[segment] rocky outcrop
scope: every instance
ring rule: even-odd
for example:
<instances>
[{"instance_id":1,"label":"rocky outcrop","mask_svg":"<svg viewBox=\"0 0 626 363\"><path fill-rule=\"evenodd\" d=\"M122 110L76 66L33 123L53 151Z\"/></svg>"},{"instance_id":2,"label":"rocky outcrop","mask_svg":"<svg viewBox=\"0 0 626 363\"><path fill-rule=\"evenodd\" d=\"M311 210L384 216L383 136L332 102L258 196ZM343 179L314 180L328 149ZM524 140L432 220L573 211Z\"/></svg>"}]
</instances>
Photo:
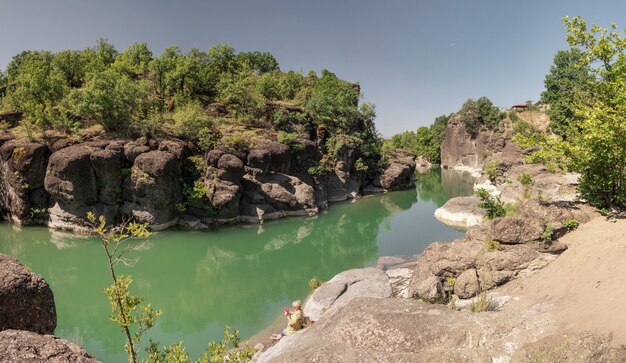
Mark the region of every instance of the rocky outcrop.
<instances>
[{"instance_id":1,"label":"rocky outcrop","mask_svg":"<svg viewBox=\"0 0 626 363\"><path fill-rule=\"evenodd\" d=\"M441 166L445 168L453 168L463 170L479 171L488 163L493 160L508 166L515 165L523 163L523 156L522 152L519 148L511 139L513 131L511 121L507 119L503 120L495 130L482 129L474 136L467 132L466 128L459 115L455 115L450 120L446 129L444 139L440 148L441 156Z\"/></svg>"},{"instance_id":2,"label":"rocky outcrop","mask_svg":"<svg viewBox=\"0 0 626 363\"><path fill-rule=\"evenodd\" d=\"M47 225L51 228L84 231L88 229L84 219L89 212L104 216L109 223L117 223L126 218L148 223L152 229L159 230L178 224L187 228L202 229L218 224L241 221L259 223L272 218L315 215L330 203L356 198L363 194L408 188L414 185L415 155L400 150L395 153L388 168L372 182L363 180L365 174L356 170L356 147L347 141L333 154L335 165L331 170L317 171L323 157L323 147L311 140L298 138L286 144L279 143L275 132L266 130L247 131L235 130L240 136L223 138L213 149L201 154L195 146L176 139L157 140L143 137L135 140L106 139L104 134L99 134L89 141L79 143L59 133L46 133L46 143L34 143L15 139L7 134L0 135L0 212L3 218L22 224L34 223Z\"/></svg>"},{"instance_id":3,"label":"rocky outcrop","mask_svg":"<svg viewBox=\"0 0 626 363\"><path fill-rule=\"evenodd\" d=\"M311 320L316 321L320 319L324 314L328 314L340 307L345 305L356 298L361 297L383 298L391 296L392 291L388 275L384 272L378 269L372 268L364 268L345 271L335 276L330 280L315 290L305 305L304 312Z\"/></svg>"},{"instance_id":4,"label":"rocky outcrop","mask_svg":"<svg viewBox=\"0 0 626 363\"><path fill-rule=\"evenodd\" d=\"M481 223L486 214L485 210L479 207L480 200L476 197L457 197L449 199L444 205L436 210L434 214L436 218L449 225L464 227L470 227Z\"/></svg>"},{"instance_id":5,"label":"rocky outcrop","mask_svg":"<svg viewBox=\"0 0 626 363\"><path fill-rule=\"evenodd\" d=\"M71 362L76 363L98 363L99 361L95 359L87 352L77 345L71 342L52 335L41 335L33 332L14 330L5 330L0 333L0 362L4 362L61 363Z\"/></svg>"},{"instance_id":6,"label":"rocky outcrop","mask_svg":"<svg viewBox=\"0 0 626 363\"><path fill-rule=\"evenodd\" d=\"M624 350L610 347L611 337L588 333L577 334L565 337L557 332L539 308L504 315L500 313L472 313L466 310L456 311L441 305L417 304L409 299L387 299L358 298L348 304L325 315L309 328L283 339L259 356L258 362L328 361L347 362L520 362L547 357L552 361L575 362L581 361L600 362L618 362L626 358Z\"/></svg>"},{"instance_id":7,"label":"rocky outcrop","mask_svg":"<svg viewBox=\"0 0 626 363\"><path fill-rule=\"evenodd\" d=\"M434 301L448 297L453 293L465 298L475 296L478 292L493 288L517 277L527 275L545 266L567 247L557 239L569 230L564 221L575 220L580 223L585 223L598 214L592 208L585 205L569 203L542 204L535 201L526 201L519 204L517 211L513 216L499 218L470 228L464 238L448 243L433 243L423 251L415 266L409 289L411 295L429 301Z\"/></svg>"},{"instance_id":8,"label":"rocky outcrop","mask_svg":"<svg viewBox=\"0 0 626 363\"><path fill-rule=\"evenodd\" d=\"M137 156L130 175L124 182L123 187L124 203L121 207L122 214L132 216L136 221L149 223L152 228L158 230L167 228L177 223L178 214L176 206L182 200L182 189L179 179L181 174L180 167L180 161L172 154L162 151L151 151Z\"/></svg>"},{"instance_id":9,"label":"rocky outcrop","mask_svg":"<svg viewBox=\"0 0 626 363\"><path fill-rule=\"evenodd\" d=\"M374 183L375 186L378 186L386 190L406 189L415 185L415 173L416 163L414 154L405 150L397 149L390 160L390 164L379 178L379 184Z\"/></svg>"},{"instance_id":10,"label":"rocky outcrop","mask_svg":"<svg viewBox=\"0 0 626 363\"><path fill-rule=\"evenodd\" d=\"M44 334L53 334L56 327L57 321L56 311L53 294L47 282L40 276L29 271L15 259L0 253L0 331L9 329L24 330ZM0 352L0 361L3 356Z\"/></svg>"},{"instance_id":11,"label":"rocky outcrop","mask_svg":"<svg viewBox=\"0 0 626 363\"><path fill-rule=\"evenodd\" d=\"M44 210L48 208L49 196L43 187L46 167L50 151L46 145L33 142L20 142L12 140L8 135L0 140L0 215L16 224L27 224L38 223L37 218L44 217L33 211Z\"/></svg>"},{"instance_id":12,"label":"rocky outcrop","mask_svg":"<svg viewBox=\"0 0 626 363\"><path fill-rule=\"evenodd\" d=\"M578 201L578 196L577 189L579 174L573 173L562 174L549 172L542 164L531 164L529 165L519 165L513 166L507 170L505 174L496 181L497 186L493 187L492 194L498 195L503 202L508 203L515 203L521 200L528 199L539 199L552 202L567 202ZM522 176L527 177L527 184L523 185L520 180ZM482 183L486 183L485 179Z\"/></svg>"}]
</instances>

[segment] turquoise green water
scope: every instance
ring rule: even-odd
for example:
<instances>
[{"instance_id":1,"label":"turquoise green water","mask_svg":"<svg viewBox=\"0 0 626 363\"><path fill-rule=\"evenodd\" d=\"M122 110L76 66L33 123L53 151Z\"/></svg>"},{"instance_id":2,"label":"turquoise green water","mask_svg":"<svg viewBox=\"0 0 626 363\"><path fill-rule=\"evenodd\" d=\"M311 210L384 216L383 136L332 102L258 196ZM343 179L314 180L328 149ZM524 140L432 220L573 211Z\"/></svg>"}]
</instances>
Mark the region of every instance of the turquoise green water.
<instances>
[{"instance_id":1,"label":"turquoise green water","mask_svg":"<svg viewBox=\"0 0 626 363\"><path fill-rule=\"evenodd\" d=\"M325 281L342 270L375 265L378 257L388 255L412 255L420 252L431 242L458 238L463 233L443 225L433 217L434 210L451 197L471 194L472 182L468 175L453 171L436 170L426 174L418 174L416 189L363 198L355 202L335 204L316 218L290 218L258 225L240 225L208 231L167 231L154 234L142 251L135 255L141 257L134 267L121 269L134 277L133 292L164 312L148 336L164 345L183 340L193 358L206 348L207 341L221 339L225 324L239 329L244 338L252 336L273 322L281 314L282 308L295 299L304 299L309 292L308 281L314 275ZM19 230L5 223L0 225L0 252L12 255L48 281L54 293L58 315L56 334L78 343L104 362L125 362L122 333L106 318L110 308L102 289L110 285L105 256L98 240L50 231L45 228L24 228Z\"/></svg>"}]
</instances>

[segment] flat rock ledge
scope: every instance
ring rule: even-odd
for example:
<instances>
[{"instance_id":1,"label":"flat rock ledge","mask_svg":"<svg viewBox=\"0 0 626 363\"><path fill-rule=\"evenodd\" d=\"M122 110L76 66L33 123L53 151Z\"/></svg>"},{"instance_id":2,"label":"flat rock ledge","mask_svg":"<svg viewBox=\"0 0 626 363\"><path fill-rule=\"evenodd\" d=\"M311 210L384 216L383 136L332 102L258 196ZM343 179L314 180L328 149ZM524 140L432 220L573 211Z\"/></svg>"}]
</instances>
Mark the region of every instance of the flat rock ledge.
<instances>
[{"instance_id":1,"label":"flat rock ledge","mask_svg":"<svg viewBox=\"0 0 626 363\"><path fill-rule=\"evenodd\" d=\"M626 359L625 351L610 348L611 337L585 333L566 336L554 331L554 327L546 317L540 307L505 315L497 312L473 313L466 310L456 311L441 305L420 304L408 299L392 299L356 298L346 305L328 313L309 328L283 339L259 356L258 362L464 362L516 362L541 361L578 362L619 362Z\"/></svg>"},{"instance_id":2,"label":"flat rock ledge","mask_svg":"<svg viewBox=\"0 0 626 363\"><path fill-rule=\"evenodd\" d=\"M324 315L329 313L359 297L364 297L381 298L390 297L392 293L392 289L389 277L385 272L375 268L365 268L363 269L354 269L342 272L315 290L306 303L304 309L305 316L307 316L314 321L318 320Z\"/></svg>"},{"instance_id":3,"label":"flat rock ledge","mask_svg":"<svg viewBox=\"0 0 626 363\"><path fill-rule=\"evenodd\" d=\"M0 333L0 362L14 363L18 362L29 363L65 363L69 362L76 363L100 363L95 359L83 349L77 345L64 339L51 335L42 335L32 332L16 330L5 330Z\"/></svg>"},{"instance_id":4,"label":"flat rock ledge","mask_svg":"<svg viewBox=\"0 0 626 363\"><path fill-rule=\"evenodd\" d=\"M478 206L480 202L478 198L473 196L471 197L458 197L450 199L441 207L435 211L434 216L439 220L448 225L463 227L470 227L481 223L486 215L485 211Z\"/></svg>"}]
</instances>

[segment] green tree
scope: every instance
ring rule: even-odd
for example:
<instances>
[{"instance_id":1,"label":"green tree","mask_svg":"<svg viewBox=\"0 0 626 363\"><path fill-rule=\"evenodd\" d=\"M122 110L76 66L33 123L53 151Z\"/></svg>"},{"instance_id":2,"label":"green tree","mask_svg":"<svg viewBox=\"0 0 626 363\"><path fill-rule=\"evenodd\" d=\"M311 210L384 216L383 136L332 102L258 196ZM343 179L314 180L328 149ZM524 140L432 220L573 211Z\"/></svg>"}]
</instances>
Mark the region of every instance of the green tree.
<instances>
[{"instance_id":1,"label":"green tree","mask_svg":"<svg viewBox=\"0 0 626 363\"><path fill-rule=\"evenodd\" d=\"M123 131L127 129L135 118L142 118L146 114L143 110L143 104L147 94L147 87L145 83L133 81L129 78L111 69L107 69L94 75L84 88L77 90L70 97L70 104L76 114L83 118L100 124L110 131Z\"/></svg>"},{"instance_id":2,"label":"green tree","mask_svg":"<svg viewBox=\"0 0 626 363\"><path fill-rule=\"evenodd\" d=\"M336 127L344 129L350 129L350 127L358 118L358 102L360 95L356 87L348 82L341 80L333 73L327 70L323 70L320 78L315 81L310 98L306 104L306 108L319 119L320 122L328 126Z\"/></svg>"},{"instance_id":3,"label":"green tree","mask_svg":"<svg viewBox=\"0 0 626 363\"><path fill-rule=\"evenodd\" d=\"M152 59L152 52L148 47L146 43L133 43L122 53L116 56L114 63L112 65L113 69L133 79L145 76L148 71L149 64Z\"/></svg>"},{"instance_id":4,"label":"green tree","mask_svg":"<svg viewBox=\"0 0 626 363\"><path fill-rule=\"evenodd\" d=\"M601 207L626 207L626 51L626 40L615 24L608 29L594 25L588 28L584 20L579 17L570 18L564 17L567 30L567 40L570 46L578 46L584 55L581 66L592 64L591 71L596 81L591 84L591 98L577 103L577 114L581 119L579 131L574 133L572 142L574 146L573 156L575 168L581 172L579 187L580 194L593 205Z\"/></svg>"},{"instance_id":5,"label":"green tree","mask_svg":"<svg viewBox=\"0 0 626 363\"><path fill-rule=\"evenodd\" d=\"M468 133L475 136L483 125L487 127L487 128L492 129L496 127L501 119L499 109L486 97L482 97L477 100L469 99L465 102L459 112L461 121L465 124Z\"/></svg>"},{"instance_id":6,"label":"green tree","mask_svg":"<svg viewBox=\"0 0 626 363\"><path fill-rule=\"evenodd\" d=\"M550 119L549 127L552 132L566 139L570 132L568 131L571 126L577 126L581 120L580 115L576 113L576 103L586 98L589 94L589 88L594 79L590 72L589 66L587 62L585 54L578 48L571 49L557 52L554 58L554 64L550 69L550 73L546 75L544 83L546 89L541 96L542 101L549 104L550 108L548 112Z\"/></svg>"}]
</instances>

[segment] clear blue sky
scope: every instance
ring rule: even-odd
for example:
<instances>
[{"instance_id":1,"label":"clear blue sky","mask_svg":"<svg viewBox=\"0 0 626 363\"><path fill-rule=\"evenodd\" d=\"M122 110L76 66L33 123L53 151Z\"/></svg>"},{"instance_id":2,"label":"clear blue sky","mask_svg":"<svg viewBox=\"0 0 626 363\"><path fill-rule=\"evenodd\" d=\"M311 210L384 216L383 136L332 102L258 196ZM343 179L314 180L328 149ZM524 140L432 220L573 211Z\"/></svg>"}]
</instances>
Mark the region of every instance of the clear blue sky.
<instances>
[{"instance_id":1,"label":"clear blue sky","mask_svg":"<svg viewBox=\"0 0 626 363\"><path fill-rule=\"evenodd\" d=\"M614 20L621 28L626 27L626 0L543 0L521 1L491 0L416 0L412 1L350 0L306 0L142 1L120 0L99 1L87 0L0 0L0 67L4 69L14 54L27 49L63 50L93 46L99 37L108 38L120 51L133 42L147 42L157 55L168 45L177 44L184 50L194 47L206 50L217 43L229 44L239 51L258 50L272 52L283 69L312 70L330 69L343 79L361 83L364 100L377 105L377 127L385 136L431 123L436 116L457 111L466 99L487 96L499 107L537 99L543 88L543 79L557 50L567 48L561 17L580 15L587 21L607 26Z\"/></svg>"}]
</instances>

